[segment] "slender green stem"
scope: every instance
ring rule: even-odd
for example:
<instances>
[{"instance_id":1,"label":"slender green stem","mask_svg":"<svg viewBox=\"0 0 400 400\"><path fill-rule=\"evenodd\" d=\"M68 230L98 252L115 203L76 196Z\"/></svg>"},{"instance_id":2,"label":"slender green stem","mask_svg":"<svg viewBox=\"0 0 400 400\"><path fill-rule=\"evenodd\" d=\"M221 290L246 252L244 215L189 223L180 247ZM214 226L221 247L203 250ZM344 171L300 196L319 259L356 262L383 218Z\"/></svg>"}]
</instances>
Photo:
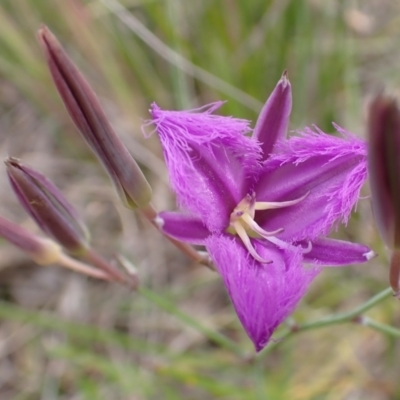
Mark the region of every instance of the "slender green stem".
<instances>
[{"instance_id":1,"label":"slender green stem","mask_svg":"<svg viewBox=\"0 0 400 400\"><path fill-rule=\"evenodd\" d=\"M303 331L322 327L351 321L351 320L372 308L385 299L393 296L393 291L391 288L387 288L382 291L371 298L364 303L359 306L348 312L338 314L325 317L317 321L308 322L301 325L295 328L296 331Z\"/></svg>"},{"instance_id":2,"label":"slender green stem","mask_svg":"<svg viewBox=\"0 0 400 400\"><path fill-rule=\"evenodd\" d=\"M273 349L287 338L293 335L293 334L309 330L317 329L329 326L353 321L354 320L363 313L367 311L389 297L393 296L393 292L392 288L386 288L365 302L351 310L344 313L335 314L328 316L316 321L307 322L298 325L296 324L282 332L279 337L275 342L271 342L265 349L258 354L258 358L262 357L269 353ZM371 325L367 325L362 322L364 325L374 327ZM391 329L397 331L396 327ZM378 329L375 325L374 329Z\"/></svg>"},{"instance_id":3,"label":"slender green stem","mask_svg":"<svg viewBox=\"0 0 400 400\"><path fill-rule=\"evenodd\" d=\"M362 326L367 326L375 330L383 333L390 336L396 337L400 337L400 330L392 326L375 321L368 317L363 317L361 321Z\"/></svg>"},{"instance_id":4,"label":"slender green stem","mask_svg":"<svg viewBox=\"0 0 400 400\"><path fill-rule=\"evenodd\" d=\"M147 288L143 287L139 287L138 292L139 293L148 300L152 302L165 311L177 317L184 324L191 327L201 333L215 343L232 351L236 354L243 358L247 356L240 347L240 346L225 336L205 326L198 322L198 319L195 319L180 310L171 302L164 297L159 295Z\"/></svg>"}]
</instances>

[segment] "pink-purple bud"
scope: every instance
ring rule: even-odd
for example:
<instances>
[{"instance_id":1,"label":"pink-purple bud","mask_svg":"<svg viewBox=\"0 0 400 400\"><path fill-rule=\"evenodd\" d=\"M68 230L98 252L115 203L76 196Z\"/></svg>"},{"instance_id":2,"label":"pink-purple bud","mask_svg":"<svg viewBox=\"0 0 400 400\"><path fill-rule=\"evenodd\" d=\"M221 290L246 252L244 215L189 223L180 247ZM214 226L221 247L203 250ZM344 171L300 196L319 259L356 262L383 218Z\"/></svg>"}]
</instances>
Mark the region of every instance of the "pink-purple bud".
<instances>
[{"instance_id":1,"label":"pink-purple bud","mask_svg":"<svg viewBox=\"0 0 400 400\"><path fill-rule=\"evenodd\" d=\"M22 164L18 159L12 158L7 158L5 162L10 183L20 203L44 232L53 238L69 251L75 254L83 253L88 249L89 235L86 228L75 209L68 202L60 191L51 181L41 174L29 167Z\"/></svg>"},{"instance_id":2,"label":"pink-purple bud","mask_svg":"<svg viewBox=\"0 0 400 400\"><path fill-rule=\"evenodd\" d=\"M18 225L0 216L0 236L20 249L25 252L36 262L41 265L48 265L57 262L61 253L61 248L54 242L48 239L38 237L27 231Z\"/></svg>"},{"instance_id":3,"label":"pink-purple bud","mask_svg":"<svg viewBox=\"0 0 400 400\"><path fill-rule=\"evenodd\" d=\"M392 252L390 263L390 273L389 277L390 283L396 295L400 296L400 155L400 112L395 99L382 95L378 95L371 104L369 112L368 131L369 138L368 155L368 167L370 179L371 194L374 216L379 232L384 242Z\"/></svg>"},{"instance_id":4,"label":"pink-purple bud","mask_svg":"<svg viewBox=\"0 0 400 400\"><path fill-rule=\"evenodd\" d=\"M125 206L142 208L149 204L152 192L150 186L136 162L113 130L106 116L96 95L80 72L70 59L54 35L44 26L38 31L38 38L46 56L49 69L59 93L73 121L89 146L106 170L116 190L119 197Z\"/></svg>"}]
</instances>

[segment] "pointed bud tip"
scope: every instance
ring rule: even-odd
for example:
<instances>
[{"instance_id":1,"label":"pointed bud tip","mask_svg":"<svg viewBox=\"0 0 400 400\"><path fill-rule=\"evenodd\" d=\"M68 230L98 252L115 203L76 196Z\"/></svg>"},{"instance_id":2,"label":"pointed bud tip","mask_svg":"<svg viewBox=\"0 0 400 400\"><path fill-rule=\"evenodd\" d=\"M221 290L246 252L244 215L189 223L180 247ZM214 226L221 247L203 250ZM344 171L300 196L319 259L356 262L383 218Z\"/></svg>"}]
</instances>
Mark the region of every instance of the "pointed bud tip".
<instances>
[{"instance_id":1,"label":"pointed bud tip","mask_svg":"<svg viewBox=\"0 0 400 400\"><path fill-rule=\"evenodd\" d=\"M164 225L165 222L164 219L159 216L158 216L153 220L155 224L156 224L159 229L162 229Z\"/></svg>"},{"instance_id":2,"label":"pointed bud tip","mask_svg":"<svg viewBox=\"0 0 400 400\"><path fill-rule=\"evenodd\" d=\"M57 41L56 37L46 25L42 24L38 31L37 32L37 38L39 42L43 45L47 46L49 41Z\"/></svg>"},{"instance_id":3,"label":"pointed bud tip","mask_svg":"<svg viewBox=\"0 0 400 400\"><path fill-rule=\"evenodd\" d=\"M12 167L20 168L22 166L22 162L19 158L13 157L7 157L4 159L4 163L7 168L8 169Z\"/></svg>"},{"instance_id":4,"label":"pointed bud tip","mask_svg":"<svg viewBox=\"0 0 400 400\"><path fill-rule=\"evenodd\" d=\"M41 24L41 25L37 32L38 37L42 37L46 35L49 31L48 27L44 24Z\"/></svg>"},{"instance_id":5,"label":"pointed bud tip","mask_svg":"<svg viewBox=\"0 0 400 400\"><path fill-rule=\"evenodd\" d=\"M37 32L36 36L39 43L42 48L45 52L48 50L48 43L51 32L46 25L42 25L38 31Z\"/></svg>"},{"instance_id":6,"label":"pointed bud tip","mask_svg":"<svg viewBox=\"0 0 400 400\"><path fill-rule=\"evenodd\" d=\"M288 75L288 71L285 69L282 74L280 81L281 85L282 83L283 88L287 88L285 87L290 86L290 83Z\"/></svg>"},{"instance_id":7,"label":"pointed bud tip","mask_svg":"<svg viewBox=\"0 0 400 400\"><path fill-rule=\"evenodd\" d=\"M370 261L372 259L376 258L378 254L376 253L372 250L371 250L368 252L363 254L363 256L367 259L365 260Z\"/></svg>"},{"instance_id":8,"label":"pointed bud tip","mask_svg":"<svg viewBox=\"0 0 400 400\"><path fill-rule=\"evenodd\" d=\"M384 133L384 127L386 127L388 123L393 123L393 118L395 118L399 113L397 101L394 97L384 95L383 93L379 93L371 102L369 108L369 132L370 138L379 136Z\"/></svg>"},{"instance_id":9,"label":"pointed bud tip","mask_svg":"<svg viewBox=\"0 0 400 400\"><path fill-rule=\"evenodd\" d=\"M10 183L13 187L20 177L20 175L23 171L22 168L22 164L20 159L13 157L7 157L4 161L4 163L6 167L6 172L10 181ZM19 195L20 194L16 193L17 198L20 199Z\"/></svg>"},{"instance_id":10,"label":"pointed bud tip","mask_svg":"<svg viewBox=\"0 0 400 400\"><path fill-rule=\"evenodd\" d=\"M389 113L397 111L397 101L394 97L383 95L385 94L381 93L374 97L374 98L371 102L369 108L370 113L370 117L374 118L379 117L385 117Z\"/></svg>"}]
</instances>

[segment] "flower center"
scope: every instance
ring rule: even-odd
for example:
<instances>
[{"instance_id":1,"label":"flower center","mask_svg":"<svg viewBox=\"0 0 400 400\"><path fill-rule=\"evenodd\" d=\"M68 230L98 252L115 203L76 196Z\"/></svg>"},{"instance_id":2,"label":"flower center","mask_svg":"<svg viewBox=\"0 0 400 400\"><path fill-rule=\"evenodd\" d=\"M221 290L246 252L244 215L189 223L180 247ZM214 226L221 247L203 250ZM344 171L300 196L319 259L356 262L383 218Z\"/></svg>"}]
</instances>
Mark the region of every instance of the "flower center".
<instances>
[{"instance_id":1,"label":"flower center","mask_svg":"<svg viewBox=\"0 0 400 400\"><path fill-rule=\"evenodd\" d=\"M260 210L265 210L289 207L302 201L308 196L309 192L299 198L290 201L280 202L256 202L255 193L247 194L245 198L241 200L230 215L230 224L227 232L238 235L249 252L256 260L262 263L271 263L272 261L266 260L259 255L251 242L250 237L259 238L263 238L273 243L281 248L288 248L292 246L274 236L284 231L284 228L280 228L274 231L269 232L260 227L255 220L255 211ZM311 242L308 247L304 252L309 252L311 249Z\"/></svg>"}]
</instances>

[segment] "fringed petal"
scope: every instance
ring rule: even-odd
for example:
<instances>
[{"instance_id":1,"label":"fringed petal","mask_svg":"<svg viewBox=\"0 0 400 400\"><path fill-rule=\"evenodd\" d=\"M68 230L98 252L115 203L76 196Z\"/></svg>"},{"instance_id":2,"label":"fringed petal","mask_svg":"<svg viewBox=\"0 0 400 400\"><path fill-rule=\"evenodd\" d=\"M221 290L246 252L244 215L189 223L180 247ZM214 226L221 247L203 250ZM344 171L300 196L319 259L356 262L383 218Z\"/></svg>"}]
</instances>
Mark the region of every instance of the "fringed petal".
<instances>
[{"instance_id":1,"label":"fringed petal","mask_svg":"<svg viewBox=\"0 0 400 400\"><path fill-rule=\"evenodd\" d=\"M259 116L254 129L253 138L259 141L263 154L263 160L267 159L277 141L285 138L287 131L292 104L292 95L290 83L287 77L287 72L285 71L278 83L265 104Z\"/></svg>"},{"instance_id":2,"label":"fringed petal","mask_svg":"<svg viewBox=\"0 0 400 400\"><path fill-rule=\"evenodd\" d=\"M316 132L308 128L298 137L293 137L276 145L276 151L264 165L264 171L256 188L257 201L287 201L298 198L308 192L308 196L296 205L276 210L259 211L255 219L265 230L285 229L278 237L282 239L294 241L301 240L311 240L329 233L336 222L347 223L352 209L359 197L360 190L367 177L366 158L366 143L341 129L343 138L327 135L316 128Z\"/></svg>"},{"instance_id":3,"label":"fringed petal","mask_svg":"<svg viewBox=\"0 0 400 400\"><path fill-rule=\"evenodd\" d=\"M240 241L229 235L215 235L209 237L206 241L207 248L222 277L237 314L245 330L254 344L256 351L260 351L268 342L277 326L294 311L295 307L306 291L311 282L319 272L319 268L304 269L301 263L302 259L302 251L282 251L272 245L262 245L255 239L253 243L257 251L263 258L273 261L269 264L261 264L251 257Z\"/></svg>"},{"instance_id":4,"label":"fringed petal","mask_svg":"<svg viewBox=\"0 0 400 400\"><path fill-rule=\"evenodd\" d=\"M249 187L256 179L260 166L260 150L257 142L244 135L250 131L248 121L230 117L226 117L210 114L223 103L219 102L194 111L163 111L153 104L151 112L154 124L160 138L169 172L172 185L177 194L178 201L182 207L202 219L206 226L213 231L219 231L227 227L230 212L247 192Z\"/></svg>"}]
</instances>

